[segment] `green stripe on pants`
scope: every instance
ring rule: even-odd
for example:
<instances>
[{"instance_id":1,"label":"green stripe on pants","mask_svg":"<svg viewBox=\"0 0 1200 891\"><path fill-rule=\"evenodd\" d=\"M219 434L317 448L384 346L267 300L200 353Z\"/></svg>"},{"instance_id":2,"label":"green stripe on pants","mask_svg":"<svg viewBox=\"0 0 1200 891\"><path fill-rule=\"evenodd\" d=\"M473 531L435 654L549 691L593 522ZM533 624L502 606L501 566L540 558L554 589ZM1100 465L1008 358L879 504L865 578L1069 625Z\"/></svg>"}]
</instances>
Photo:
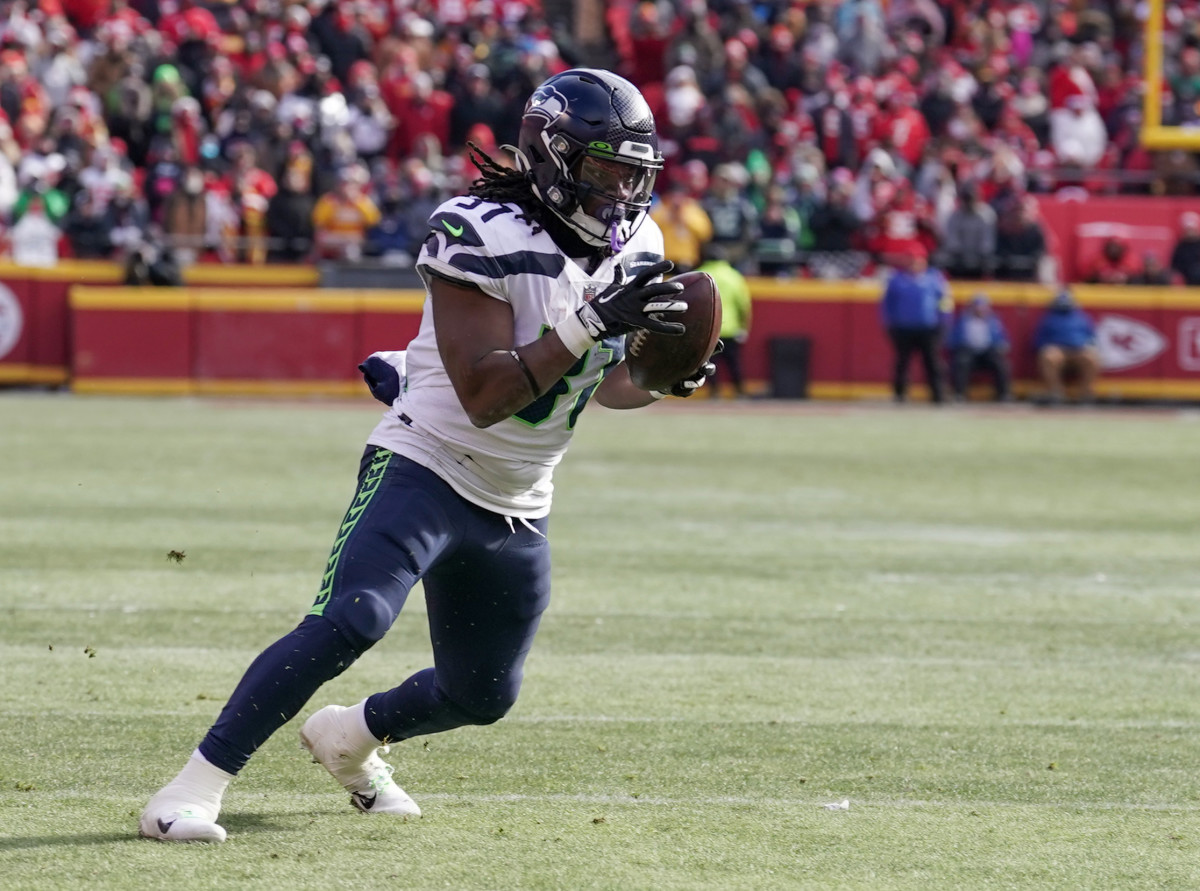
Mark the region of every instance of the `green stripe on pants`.
<instances>
[{"instance_id":1,"label":"green stripe on pants","mask_svg":"<svg viewBox=\"0 0 1200 891\"><path fill-rule=\"evenodd\" d=\"M356 495L344 518L333 546L322 581L319 593L308 615L321 616L331 596L335 577L343 547L378 489L385 470L394 453L381 448L376 453L362 478Z\"/></svg>"}]
</instances>

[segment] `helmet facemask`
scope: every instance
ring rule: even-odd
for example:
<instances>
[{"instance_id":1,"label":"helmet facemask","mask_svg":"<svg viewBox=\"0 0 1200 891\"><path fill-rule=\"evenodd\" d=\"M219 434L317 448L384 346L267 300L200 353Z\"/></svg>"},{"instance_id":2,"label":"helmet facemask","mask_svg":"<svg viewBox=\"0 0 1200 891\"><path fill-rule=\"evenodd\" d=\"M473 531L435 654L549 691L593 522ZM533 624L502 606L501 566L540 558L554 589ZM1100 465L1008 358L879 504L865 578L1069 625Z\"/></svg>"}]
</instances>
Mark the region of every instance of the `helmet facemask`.
<instances>
[{"instance_id":1,"label":"helmet facemask","mask_svg":"<svg viewBox=\"0 0 1200 891\"><path fill-rule=\"evenodd\" d=\"M655 168L627 163L623 161L587 154L580 158L573 173L575 197L577 204L568 221L587 238L593 236L614 253L620 251L636 229L649 206L657 173Z\"/></svg>"}]
</instances>

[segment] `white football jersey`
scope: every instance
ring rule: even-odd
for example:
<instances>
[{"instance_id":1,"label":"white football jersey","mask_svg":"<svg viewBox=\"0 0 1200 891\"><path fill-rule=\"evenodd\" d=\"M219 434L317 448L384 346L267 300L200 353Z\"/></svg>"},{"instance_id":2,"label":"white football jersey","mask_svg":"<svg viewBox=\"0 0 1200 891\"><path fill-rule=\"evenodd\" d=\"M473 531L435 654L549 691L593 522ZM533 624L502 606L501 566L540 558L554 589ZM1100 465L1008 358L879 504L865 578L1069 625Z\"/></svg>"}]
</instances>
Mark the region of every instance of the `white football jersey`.
<instances>
[{"instance_id":1,"label":"white football jersey","mask_svg":"<svg viewBox=\"0 0 1200 891\"><path fill-rule=\"evenodd\" d=\"M405 456L436 472L465 499L484 508L511 517L537 518L549 513L552 495L552 473L567 448L580 414L597 385L623 357L623 337L609 338L593 346L556 384L518 413L485 429L474 427L456 396L438 351L428 286L432 274L478 287L485 294L512 306L516 347L533 342L614 281L624 281L662 257L662 232L648 215L620 254L603 261L591 275L563 253L546 231L534 233L517 206L463 196L444 202L430 218L430 231L416 263L428 289L419 332L407 349L407 380L404 390L367 440Z\"/></svg>"}]
</instances>

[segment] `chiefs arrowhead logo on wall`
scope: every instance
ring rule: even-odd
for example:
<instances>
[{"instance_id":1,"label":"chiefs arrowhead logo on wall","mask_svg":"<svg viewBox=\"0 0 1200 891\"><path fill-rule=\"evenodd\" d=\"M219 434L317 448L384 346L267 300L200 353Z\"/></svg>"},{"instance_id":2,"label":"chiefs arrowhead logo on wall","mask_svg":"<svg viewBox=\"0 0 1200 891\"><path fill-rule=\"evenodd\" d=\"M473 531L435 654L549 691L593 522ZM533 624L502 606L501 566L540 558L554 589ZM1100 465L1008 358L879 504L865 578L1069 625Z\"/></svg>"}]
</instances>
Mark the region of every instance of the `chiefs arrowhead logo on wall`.
<instances>
[{"instance_id":1,"label":"chiefs arrowhead logo on wall","mask_svg":"<svg viewBox=\"0 0 1200 891\"><path fill-rule=\"evenodd\" d=\"M1149 362L1162 353L1166 347L1166 339L1157 329L1141 321L1118 315L1105 315L1100 317L1097 327L1097 344L1103 369L1112 371L1132 368Z\"/></svg>"},{"instance_id":2,"label":"chiefs arrowhead logo on wall","mask_svg":"<svg viewBox=\"0 0 1200 891\"><path fill-rule=\"evenodd\" d=\"M6 285L0 284L0 360L12 351L20 339L24 322L22 308L14 293Z\"/></svg>"}]
</instances>

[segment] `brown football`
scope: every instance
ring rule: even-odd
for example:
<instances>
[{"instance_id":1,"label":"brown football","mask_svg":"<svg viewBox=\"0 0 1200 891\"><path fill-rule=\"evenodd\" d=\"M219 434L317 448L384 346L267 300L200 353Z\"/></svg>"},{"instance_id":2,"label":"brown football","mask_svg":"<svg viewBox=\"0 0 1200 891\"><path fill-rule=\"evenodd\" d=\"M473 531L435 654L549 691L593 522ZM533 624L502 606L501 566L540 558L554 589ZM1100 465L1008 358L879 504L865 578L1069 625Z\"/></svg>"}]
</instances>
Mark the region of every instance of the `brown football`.
<instances>
[{"instance_id":1,"label":"brown football","mask_svg":"<svg viewBox=\"0 0 1200 891\"><path fill-rule=\"evenodd\" d=\"M702 271L690 271L671 278L685 286L678 298L687 303L686 312L663 314L668 321L680 321L686 326L686 333L678 336L658 334L641 329L626 335L625 358L633 384L645 390L668 390L676 383L692 375L709 359L719 337L722 318L721 300L713 278Z\"/></svg>"}]
</instances>

